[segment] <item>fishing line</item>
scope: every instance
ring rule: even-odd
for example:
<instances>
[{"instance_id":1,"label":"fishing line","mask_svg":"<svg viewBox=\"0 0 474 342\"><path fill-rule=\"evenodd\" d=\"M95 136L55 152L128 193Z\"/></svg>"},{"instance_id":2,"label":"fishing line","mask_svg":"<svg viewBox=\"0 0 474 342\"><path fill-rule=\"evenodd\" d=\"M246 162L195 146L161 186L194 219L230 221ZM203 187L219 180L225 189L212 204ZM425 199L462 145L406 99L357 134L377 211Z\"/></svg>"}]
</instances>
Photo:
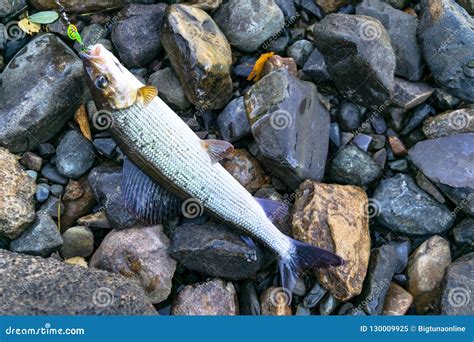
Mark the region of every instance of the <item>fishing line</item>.
<instances>
[{"instance_id":1,"label":"fishing line","mask_svg":"<svg viewBox=\"0 0 474 342\"><path fill-rule=\"evenodd\" d=\"M77 41L81 46L81 50L85 49L82 38L79 33L77 27L73 24L70 21L67 15L64 7L60 2L59 0L55 0L55 2L58 6L58 10L61 18L63 22L67 25L67 34L70 39L74 41Z\"/></svg>"}]
</instances>

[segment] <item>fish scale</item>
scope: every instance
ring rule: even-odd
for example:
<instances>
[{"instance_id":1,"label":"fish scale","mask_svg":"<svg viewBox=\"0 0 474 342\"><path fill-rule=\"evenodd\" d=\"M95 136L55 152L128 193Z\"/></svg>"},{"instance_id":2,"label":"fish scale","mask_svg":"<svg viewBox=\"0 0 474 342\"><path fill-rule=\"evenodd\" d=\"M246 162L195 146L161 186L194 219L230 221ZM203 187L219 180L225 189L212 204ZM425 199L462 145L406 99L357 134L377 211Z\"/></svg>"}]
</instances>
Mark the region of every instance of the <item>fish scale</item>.
<instances>
[{"instance_id":1,"label":"fish scale","mask_svg":"<svg viewBox=\"0 0 474 342\"><path fill-rule=\"evenodd\" d=\"M131 160L162 185L170 188L181 197L197 199L208 212L233 225L252 236L281 256L287 256L294 248L288 238L280 232L268 218L262 208L241 184L218 163L212 163L207 151L202 147L200 138L158 97L146 106L138 103L126 109L116 111L112 113L113 124L110 130L112 135Z\"/></svg>"}]
</instances>

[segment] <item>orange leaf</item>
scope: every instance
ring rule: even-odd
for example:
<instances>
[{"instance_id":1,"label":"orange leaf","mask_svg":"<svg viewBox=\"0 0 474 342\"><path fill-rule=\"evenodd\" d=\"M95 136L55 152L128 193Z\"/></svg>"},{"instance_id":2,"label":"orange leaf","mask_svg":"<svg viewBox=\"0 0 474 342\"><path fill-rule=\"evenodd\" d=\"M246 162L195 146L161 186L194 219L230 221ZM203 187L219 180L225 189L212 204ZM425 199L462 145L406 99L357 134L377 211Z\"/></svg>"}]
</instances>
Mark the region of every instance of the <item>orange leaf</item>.
<instances>
[{"instance_id":1,"label":"orange leaf","mask_svg":"<svg viewBox=\"0 0 474 342\"><path fill-rule=\"evenodd\" d=\"M91 131L85 105L83 103L77 110L74 117L75 121L78 125L82 133L88 140L92 141L92 138Z\"/></svg>"},{"instance_id":2,"label":"orange leaf","mask_svg":"<svg viewBox=\"0 0 474 342\"><path fill-rule=\"evenodd\" d=\"M268 53L262 54L256 62L253 69L249 75L247 79L249 81L253 80L255 82L259 81L261 77L265 64L269 58L271 58L274 54L274 52L270 52Z\"/></svg>"}]
</instances>

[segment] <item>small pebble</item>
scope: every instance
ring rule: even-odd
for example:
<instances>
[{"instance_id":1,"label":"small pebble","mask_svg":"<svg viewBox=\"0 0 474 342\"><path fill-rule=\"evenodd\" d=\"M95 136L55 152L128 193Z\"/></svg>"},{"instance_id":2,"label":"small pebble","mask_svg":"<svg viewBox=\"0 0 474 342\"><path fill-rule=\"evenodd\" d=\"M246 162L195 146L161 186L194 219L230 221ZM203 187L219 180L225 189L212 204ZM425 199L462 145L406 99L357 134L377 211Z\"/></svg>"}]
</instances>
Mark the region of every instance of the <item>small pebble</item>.
<instances>
[{"instance_id":1,"label":"small pebble","mask_svg":"<svg viewBox=\"0 0 474 342\"><path fill-rule=\"evenodd\" d=\"M37 187L35 197L37 201L41 203L45 202L48 198L50 193L50 189L49 185L45 184L39 184Z\"/></svg>"}]
</instances>

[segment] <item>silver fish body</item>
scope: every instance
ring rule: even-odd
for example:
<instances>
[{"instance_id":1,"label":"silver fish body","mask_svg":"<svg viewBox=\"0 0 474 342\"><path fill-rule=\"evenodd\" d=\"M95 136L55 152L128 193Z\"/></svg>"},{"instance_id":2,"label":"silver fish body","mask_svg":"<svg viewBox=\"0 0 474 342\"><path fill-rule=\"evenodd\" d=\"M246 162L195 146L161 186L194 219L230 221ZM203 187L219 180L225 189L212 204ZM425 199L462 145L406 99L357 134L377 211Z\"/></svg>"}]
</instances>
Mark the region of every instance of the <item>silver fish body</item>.
<instances>
[{"instance_id":1,"label":"silver fish body","mask_svg":"<svg viewBox=\"0 0 474 342\"><path fill-rule=\"evenodd\" d=\"M255 238L283 258L295 251L290 239L280 232L268 218L264 211L248 191L230 174L218 163L212 163L210 156L201 144L201 140L158 96L147 106L139 104L112 113L112 124L110 131L113 137L128 157L146 173L161 185L169 188L176 194L184 199L191 198L197 200L210 213Z\"/></svg>"}]
</instances>

